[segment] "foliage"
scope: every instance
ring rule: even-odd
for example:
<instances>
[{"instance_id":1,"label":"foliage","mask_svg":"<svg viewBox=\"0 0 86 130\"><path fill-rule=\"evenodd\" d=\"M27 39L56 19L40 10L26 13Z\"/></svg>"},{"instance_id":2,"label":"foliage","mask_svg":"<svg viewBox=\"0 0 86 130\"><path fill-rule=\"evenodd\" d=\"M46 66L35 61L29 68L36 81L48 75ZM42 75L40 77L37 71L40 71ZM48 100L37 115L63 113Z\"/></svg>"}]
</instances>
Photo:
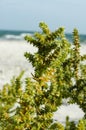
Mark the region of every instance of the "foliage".
<instances>
[{"instance_id":1,"label":"foliage","mask_svg":"<svg viewBox=\"0 0 86 130\"><path fill-rule=\"evenodd\" d=\"M25 53L25 57L31 62L33 67L34 67L34 74L32 74L32 78L26 77L24 85L22 82L22 78L23 72L16 78L13 79L10 84L5 85L1 91L0 92L0 130L9 130L7 129L14 130L85 130L86 128L86 72L85 67L86 69L86 64L82 64L84 63L82 62L86 60L86 55L82 56L80 54L80 46L78 33L77 29L74 29L73 36L74 40L72 44L69 42L65 36L64 32L64 28L60 28L53 32L50 31L48 27L45 23L40 23L39 25L42 30L42 32L38 33L39 32L36 33L32 36L27 36L26 35L25 40L34 46L38 48L37 52L33 54L27 52ZM63 98L69 98L68 103L77 103L82 110L83 110L85 114L84 118L77 123L77 124L74 122L70 122L68 118L67 117L66 122L65 126L64 126L58 122L53 120L53 113L58 110L59 106L61 106Z\"/></svg>"}]
</instances>

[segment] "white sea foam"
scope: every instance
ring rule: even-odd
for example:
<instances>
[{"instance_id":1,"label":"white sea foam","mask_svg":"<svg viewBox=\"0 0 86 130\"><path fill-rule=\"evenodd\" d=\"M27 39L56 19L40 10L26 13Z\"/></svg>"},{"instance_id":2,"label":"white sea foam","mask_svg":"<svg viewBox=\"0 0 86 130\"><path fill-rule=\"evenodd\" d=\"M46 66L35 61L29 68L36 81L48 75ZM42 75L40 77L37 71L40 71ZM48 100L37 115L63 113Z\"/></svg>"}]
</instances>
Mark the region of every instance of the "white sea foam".
<instances>
[{"instance_id":1,"label":"white sea foam","mask_svg":"<svg viewBox=\"0 0 86 130\"><path fill-rule=\"evenodd\" d=\"M5 35L5 37L3 38L11 40L10 39L20 40L21 38L21 34L20 36L16 35Z\"/></svg>"},{"instance_id":2,"label":"white sea foam","mask_svg":"<svg viewBox=\"0 0 86 130\"><path fill-rule=\"evenodd\" d=\"M24 37L27 35L32 35L29 33L20 33L22 34L18 35L7 34L2 37L0 37L4 40L24 40Z\"/></svg>"}]
</instances>

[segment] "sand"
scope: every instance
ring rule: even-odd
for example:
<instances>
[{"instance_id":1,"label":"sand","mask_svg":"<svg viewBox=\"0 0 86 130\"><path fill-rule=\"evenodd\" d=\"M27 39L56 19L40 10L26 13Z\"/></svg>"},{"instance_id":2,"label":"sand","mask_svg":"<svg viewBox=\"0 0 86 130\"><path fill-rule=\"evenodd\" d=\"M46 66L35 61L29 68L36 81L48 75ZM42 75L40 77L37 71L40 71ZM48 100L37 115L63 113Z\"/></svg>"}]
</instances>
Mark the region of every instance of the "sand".
<instances>
[{"instance_id":1,"label":"sand","mask_svg":"<svg viewBox=\"0 0 86 130\"><path fill-rule=\"evenodd\" d=\"M27 72L28 76L34 71L33 70L32 65L28 62L24 56L25 51L26 52L30 52L32 53L36 51L35 47L34 49L33 46L29 45L24 41L0 41L0 89L3 85L4 84L8 82L10 82L10 80L15 74L15 76L19 75L19 73L23 70L25 70L25 75Z\"/></svg>"},{"instance_id":2,"label":"sand","mask_svg":"<svg viewBox=\"0 0 86 130\"><path fill-rule=\"evenodd\" d=\"M28 62L24 56L25 51L33 53L37 51L38 50L24 41L0 41L0 88L2 88L4 84L9 83L13 76L16 75L14 76L20 75L18 74L22 71L20 70L25 70L25 75L27 76L31 76L31 72L35 71L34 70L32 67L32 65ZM73 105L69 105L65 104L63 105L62 105L54 115L54 119L59 121L64 122L66 116L69 115L70 119L72 120L76 120L76 121L84 116L84 114L82 110L76 105L75 104ZM86 52L86 45L82 45L81 48L81 54L85 54Z\"/></svg>"}]
</instances>

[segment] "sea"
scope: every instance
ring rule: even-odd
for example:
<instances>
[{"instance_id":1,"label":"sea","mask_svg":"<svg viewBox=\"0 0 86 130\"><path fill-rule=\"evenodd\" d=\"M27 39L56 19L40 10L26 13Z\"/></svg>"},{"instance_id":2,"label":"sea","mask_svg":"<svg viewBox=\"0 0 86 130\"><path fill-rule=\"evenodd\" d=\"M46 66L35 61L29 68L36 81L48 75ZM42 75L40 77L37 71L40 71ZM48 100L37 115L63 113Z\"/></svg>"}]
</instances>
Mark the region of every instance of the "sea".
<instances>
[{"instance_id":1,"label":"sea","mask_svg":"<svg viewBox=\"0 0 86 130\"><path fill-rule=\"evenodd\" d=\"M28 34L29 35L33 35L35 31L23 31L9 30L0 30L0 40L15 40L19 41L17 40L21 41L25 39L23 38Z\"/></svg>"},{"instance_id":2,"label":"sea","mask_svg":"<svg viewBox=\"0 0 86 130\"><path fill-rule=\"evenodd\" d=\"M23 38L27 35L32 35L36 32L34 31L23 31L9 30L0 30L0 40L7 40L5 41L10 40L16 40L19 41L17 40L21 41L25 39ZM86 34L81 34L79 35L80 37L80 44L86 44ZM67 38L71 43L73 40L73 35L71 33L67 33L65 34Z\"/></svg>"}]
</instances>

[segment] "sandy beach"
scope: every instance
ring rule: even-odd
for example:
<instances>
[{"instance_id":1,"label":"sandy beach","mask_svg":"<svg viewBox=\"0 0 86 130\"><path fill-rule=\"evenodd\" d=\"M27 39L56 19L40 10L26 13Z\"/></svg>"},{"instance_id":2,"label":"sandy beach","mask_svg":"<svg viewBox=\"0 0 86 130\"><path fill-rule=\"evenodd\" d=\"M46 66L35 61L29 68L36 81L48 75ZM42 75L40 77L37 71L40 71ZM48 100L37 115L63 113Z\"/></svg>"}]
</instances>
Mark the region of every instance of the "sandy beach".
<instances>
[{"instance_id":1,"label":"sandy beach","mask_svg":"<svg viewBox=\"0 0 86 130\"><path fill-rule=\"evenodd\" d=\"M31 53L35 52L36 49L32 47L34 46L29 45L24 41L0 41L0 89L3 85L4 84L10 82L10 79L14 76L20 75L18 74L23 70L24 70L26 75L26 72L29 77L30 75L30 73L34 71L33 70L32 66L27 60L24 56L24 53L27 52L31 52Z\"/></svg>"},{"instance_id":2,"label":"sandy beach","mask_svg":"<svg viewBox=\"0 0 86 130\"><path fill-rule=\"evenodd\" d=\"M25 51L33 53L36 51L36 48L35 48L24 41L0 41L0 90L5 83L9 83L13 76L18 76L21 71L22 70L26 70L25 75L30 76L32 71L34 71L31 64L28 62L24 56ZM54 114L54 119L56 119L62 122L64 122L66 116L69 115L70 119L72 120L76 120L76 121L80 118L82 118L84 114L80 108L76 105L75 104L73 105L68 105L64 104L66 105L61 106L58 111ZM85 54L86 52L86 45L82 45L81 48L81 54Z\"/></svg>"}]
</instances>

